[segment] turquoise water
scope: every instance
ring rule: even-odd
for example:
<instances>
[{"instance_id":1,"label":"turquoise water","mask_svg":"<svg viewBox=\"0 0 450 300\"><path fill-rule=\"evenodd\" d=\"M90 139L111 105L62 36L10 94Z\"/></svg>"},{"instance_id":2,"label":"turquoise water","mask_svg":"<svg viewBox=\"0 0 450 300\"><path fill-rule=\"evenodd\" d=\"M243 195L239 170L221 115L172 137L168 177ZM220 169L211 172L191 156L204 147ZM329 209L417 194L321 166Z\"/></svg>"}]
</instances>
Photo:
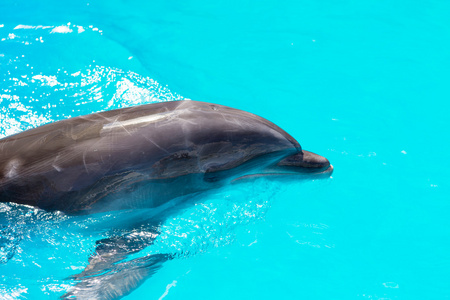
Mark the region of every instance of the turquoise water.
<instances>
[{"instance_id":1,"label":"turquoise water","mask_svg":"<svg viewBox=\"0 0 450 300\"><path fill-rule=\"evenodd\" d=\"M199 198L198 204L163 224L163 234L141 256L164 251L184 253L171 261L125 299L450 299L450 217L448 161L449 138L450 2L446 1L241 1L104 1L21 1L3 0L0 6L0 136L5 136L52 121L98 111L152 102L187 98L217 103L247 110L273 121L297 139L304 148L327 157L336 168L331 180L277 183L266 180L222 189ZM82 270L97 241L133 217L133 211L86 217L71 217L8 204L0 204L0 299L53 299L62 295L73 282L63 279Z\"/></svg>"}]
</instances>

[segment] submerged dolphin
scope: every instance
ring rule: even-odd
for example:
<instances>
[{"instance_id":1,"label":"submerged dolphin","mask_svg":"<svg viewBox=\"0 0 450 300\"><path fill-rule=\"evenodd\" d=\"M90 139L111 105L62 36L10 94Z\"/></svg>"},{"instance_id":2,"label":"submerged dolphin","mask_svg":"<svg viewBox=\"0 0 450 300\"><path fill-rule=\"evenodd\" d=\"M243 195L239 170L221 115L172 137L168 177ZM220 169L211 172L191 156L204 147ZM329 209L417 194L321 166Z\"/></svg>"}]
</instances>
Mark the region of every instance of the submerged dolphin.
<instances>
[{"instance_id":1,"label":"submerged dolphin","mask_svg":"<svg viewBox=\"0 0 450 300\"><path fill-rule=\"evenodd\" d=\"M224 106L196 101L173 101L146 105L103 112L60 121L23 132L0 140L0 202L12 202L29 205L52 211L56 210L73 215L137 208L160 209L184 197L222 186L233 181L260 176L279 176L284 175L329 177L334 169L326 158L304 150L296 140L272 122L250 113ZM165 254L154 255L129 261L122 261L128 256L141 250L152 243L157 234L157 228L164 220L164 214L155 214L148 223L150 228L156 229L145 237L128 234L113 236L97 242L96 250L84 271L72 277L80 282L62 297L76 297L80 299L117 299L133 290L172 256Z\"/></svg>"}]
</instances>

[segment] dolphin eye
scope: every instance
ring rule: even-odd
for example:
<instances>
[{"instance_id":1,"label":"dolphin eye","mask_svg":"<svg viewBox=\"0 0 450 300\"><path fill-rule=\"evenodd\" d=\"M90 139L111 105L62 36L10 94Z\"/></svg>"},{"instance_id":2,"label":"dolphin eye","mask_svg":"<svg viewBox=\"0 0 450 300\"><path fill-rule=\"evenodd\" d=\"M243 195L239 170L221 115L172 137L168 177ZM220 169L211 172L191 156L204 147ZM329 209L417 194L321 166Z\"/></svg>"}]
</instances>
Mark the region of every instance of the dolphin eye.
<instances>
[{"instance_id":1,"label":"dolphin eye","mask_svg":"<svg viewBox=\"0 0 450 300\"><path fill-rule=\"evenodd\" d=\"M220 109L215 105L210 105L211 109L215 111L218 111Z\"/></svg>"}]
</instances>

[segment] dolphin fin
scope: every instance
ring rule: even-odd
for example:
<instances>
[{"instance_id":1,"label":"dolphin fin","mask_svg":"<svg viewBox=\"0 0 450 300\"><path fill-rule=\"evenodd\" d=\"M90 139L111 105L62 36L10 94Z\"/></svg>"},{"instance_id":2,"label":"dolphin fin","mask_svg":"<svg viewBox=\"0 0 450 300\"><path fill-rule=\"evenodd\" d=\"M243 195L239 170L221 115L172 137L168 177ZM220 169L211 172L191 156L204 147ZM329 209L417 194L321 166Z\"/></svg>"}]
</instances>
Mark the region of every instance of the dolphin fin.
<instances>
[{"instance_id":1,"label":"dolphin fin","mask_svg":"<svg viewBox=\"0 0 450 300\"><path fill-rule=\"evenodd\" d=\"M158 234L155 232L146 232L146 234L133 232L133 233L121 236L115 236L97 241L97 245L94 253L89 259L89 263L81 273L68 277L79 282L60 298L63 299L89 299L106 300L119 299L133 291L160 268L165 261L172 259L172 256L167 254L160 254L150 255L130 260L125 259L130 255L136 253L153 243Z\"/></svg>"},{"instance_id":2,"label":"dolphin fin","mask_svg":"<svg viewBox=\"0 0 450 300\"><path fill-rule=\"evenodd\" d=\"M81 299L112 300L119 299L127 295L142 284L148 278L158 271L164 262L172 259L172 256L167 254L156 254L119 263L113 265L101 275L95 276L88 276L78 277L79 282L67 293L60 298L63 299Z\"/></svg>"}]
</instances>

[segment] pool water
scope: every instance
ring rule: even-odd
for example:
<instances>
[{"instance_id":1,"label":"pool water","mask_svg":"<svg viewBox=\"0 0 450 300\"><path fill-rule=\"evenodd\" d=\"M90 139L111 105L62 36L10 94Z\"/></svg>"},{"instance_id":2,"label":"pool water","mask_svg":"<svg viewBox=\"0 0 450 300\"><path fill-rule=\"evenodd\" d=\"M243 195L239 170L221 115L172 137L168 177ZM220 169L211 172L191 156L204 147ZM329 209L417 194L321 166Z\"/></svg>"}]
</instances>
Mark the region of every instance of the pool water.
<instances>
[{"instance_id":1,"label":"pool water","mask_svg":"<svg viewBox=\"0 0 450 300\"><path fill-rule=\"evenodd\" d=\"M180 253L125 299L450 299L450 210L448 162L449 138L450 2L446 1L273 1L147 1L137 0L55 1L3 0L0 4L0 137L6 136L53 121L99 111L167 100L193 99L227 105L260 115L279 125L299 141L303 148L327 157L335 167L332 179L300 182L277 182L264 179L228 187L200 196L195 205L162 224L162 232L153 245L143 250L139 255L168 252ZM0 299L53 299L63 295L74 282L65 278L82 271L95 247L95 241L112 234L140 212L126 211L80 217L71 217L12 204L0 204Z\"/></svg>"}]
</instances>

